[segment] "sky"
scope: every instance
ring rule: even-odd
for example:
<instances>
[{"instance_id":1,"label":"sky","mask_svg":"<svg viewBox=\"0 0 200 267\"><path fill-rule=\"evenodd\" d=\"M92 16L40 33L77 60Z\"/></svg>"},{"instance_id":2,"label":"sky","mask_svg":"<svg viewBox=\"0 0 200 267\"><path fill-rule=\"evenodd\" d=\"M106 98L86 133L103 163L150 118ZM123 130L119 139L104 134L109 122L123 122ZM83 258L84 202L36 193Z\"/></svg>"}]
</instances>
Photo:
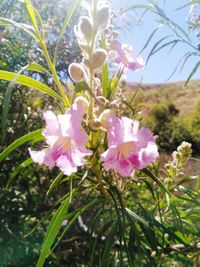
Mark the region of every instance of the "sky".
<instances>
[{"instance_id":1,"label":"sky","mask_svg":"<svg viewBox=\"0 0 200 267\"><path fill-rule=\"evenodd\" d=\"M134 82L139 82L142 78L142 82L151 83L160 83L186 80L188 76L198 61L198 57L191 57L187 62L182 72L178 71L169 79L168 79L183 55L190 51L196 51L185 44L178 43L169 54L169 48L165 48L161 50L151 58L146 66L144 71L138 73L128 72L127 76L127 80ZM116 22L121 26L120 35L120 41L129 44L133 46L134 51L139 52L142 48L155 28L160 24L158 20L160 18L151 12L147 12L141 20L139 20L142 9L138 9L137 14L132 11L125 13L125 21L128 21L130 25L129 28L130 31L126 30L126 23L122 19ZM189 0L157 0L158 4L170 19L182 27L187 33L192 41L193 45L196 47L198 43L198 38L196 37L194 32L189 32L187 22L188 14L190 7L188 6L180 10L175 10L178 8L189 2ZM142 54L144 60L146 60L150 51L156 42L163 37L174 34L167 26L162 26L153 38L147 48ZM148 2L144 0L113 0L113 6L115 10L119 7L125 8L134 5L140 5ZM200 79L200 68L193 77L195 79ZM169 39L169 41L173 39Z\"/></svg>"}]
</instances>

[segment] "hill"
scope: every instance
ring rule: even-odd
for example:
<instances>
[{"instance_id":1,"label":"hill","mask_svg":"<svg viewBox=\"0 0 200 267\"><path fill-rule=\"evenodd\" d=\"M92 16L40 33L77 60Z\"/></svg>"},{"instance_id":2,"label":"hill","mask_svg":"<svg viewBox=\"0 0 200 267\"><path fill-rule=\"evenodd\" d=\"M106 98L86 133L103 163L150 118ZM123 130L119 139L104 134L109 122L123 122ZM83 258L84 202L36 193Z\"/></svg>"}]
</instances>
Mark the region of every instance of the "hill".
<instances>
[{"instance_id":1,"label":"hill","mask_svg":"<svg viewBox=\"0 0 200 267\"><path fill-rule=\"evenodd\" d=\"M170 83L156 84L145 84L131 83L127 83L126 87L127 89L127 93L129 94L139 88L137 98L143 102L153 106L154 105L163 101L169 100L175 104L176 108L180 111L180 115L186 115L191 112L192 112L198 99L200 99L200 80L191 80L185 88L183 81L179 82Z\"/></svg>"}]
</instances>

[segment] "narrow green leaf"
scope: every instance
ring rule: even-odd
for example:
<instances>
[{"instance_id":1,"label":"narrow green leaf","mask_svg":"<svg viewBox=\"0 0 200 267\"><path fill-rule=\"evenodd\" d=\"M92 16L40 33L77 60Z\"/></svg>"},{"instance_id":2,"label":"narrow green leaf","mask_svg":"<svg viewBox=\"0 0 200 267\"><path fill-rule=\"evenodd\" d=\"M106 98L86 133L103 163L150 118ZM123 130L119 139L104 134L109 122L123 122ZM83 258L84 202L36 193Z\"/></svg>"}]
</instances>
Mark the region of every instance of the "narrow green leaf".
<instances>
[{"instance_id":1,"label":"narrow green leaf","mask_svg":"<svg viewBox=\"0 0 200 267\"><path fill-rule=\"evenodd\" d=\"M57 236L62 225L62 223L68 211L69 206L70 202L70 197L66 199L65 199L54 215L48 227L42 246L41 253L39 259L37 263L37 267L42 267L44 264L46 258L53 243Z\"/></svg>"},{"instance_id":2,"label":"narrow green leaf","mask_svg":"<svg viewBox=\"0 0 200 267\"><path fill-rule=\"evenodd\" d=\"M103 92L103 96L107 98L109 95L109 88L110 90L109 86L110 88L109 83L109 70L108 63L105 63L102 68L102 84Z\"/></svg>"},{"instance_id":3,"label":"narrow green leaf","mask_svg":"<svg viewBox=\"0 0 200 267\"><path fill-rule=\"evenodd\" d=\"M148 227L149 226L148 222L143 219L145 218L143 218L132 211L130 209L126 208L125 209L126 211L129 216L130 216L135 220L140 222L146 226Z\"/></svg>"},{"instance_id":4,"label":"narrow green leaf","mask_svg":"<svg viewBox=\"0 0 200 267\"><path fill-rule=\"evenodd\" d=\"M15 84L16 80L20 74L26 70L33 70L39 72L46 72L48 73L42 66L36 63L32 63L25 66L19 71L16 74L13 80L11 81L10 82L6 90L3 103L2 118L2 142L4 142L6 134L7 122L8 115L10 102L13 89L13 87Z\"/></svg>"},{"instance_id":5,"label":"narrow green leaf","mask_svg":"<svg viewBox=\"0 0 200 267\"><path fill-rule=\"evenodd\" d=\"M30 25L28 24L20 23L13 21L13 20L0 17L0 25L2 25L2 23L6 23L7 25L11 25L18 28L18 29L22 30L28 34L30 36L37 41L37 38L34 32L34 28Z\"/></svg>"},{"instance_id":6,"label":"narrow green leaf","mask_svg":"<svg viewBox=\"0 0 200 267\"><path fill-rule=\"evenodd\" d=\"M151 4L135 4L128 7L124 9L124 13L125 12L136 9L144 9L151 10L152 11L154 7L153 4L149 3Z\"/></svg>"},{"instance_id":7,"label":"narrow green leaf","mask_svg":"<svg viewBox=\"0 0 200 267\"><path fill-rule=\"evenodd\" d=\"M155 182L157 183L157 184L165 193L170 194L169 190L167 189L160 179L155 176L151 171L145 168L142 170L142 171Z\"/></svg>"},{"instance_id":8,"label":"narrow green leaf","mask_svg":"<svg viewBox=\"0 0 200 267\"><path fill-rule=\"evenodd\" d=\"M200 66L200 61L198 61L193 69L189 75L186 81L184 86L188 86L187 85L191 79L192 77L197 71Z\"/></svg>"},{"instance_id":9,"label":"narrow green leaf","mask_svg":"<svg viewBox=\"0 0 200 267\"><path fill-rule=\"evenodd\" d=\"M30 158L26 160L18 166L10 176L8 181L6 185L6 188L8 188L15 177L20 173L22 169L27 167L28 166L33 163L33 160Z\"/></svg>"},{"instance_id":10,"label":"narrow green leaf","mask_svg":"<svg viewBox=\"0 0 200 267\"><path fill-rule=\"evenodd\" d=\"M191 1L190 2L190 3L185 4L182 6L181 6L175 10L179 10L194 4L200 4L200 0L193 0Z\"/></svg>"},{"instance_id":11,"label":"narrow green leaf","mask_svg":"<svg viewBox=\"0 0 200 267\"><path fill-rule=\"evenodd\" d=\"M39 30L35 14L34 9L32 5L30 0L24 0L26 5L27 10L31 21L34 28L38 37L40 36L39 31Z\"/></svg>"},{"instance_id":12,"label":"narrow green leaf","mask_svg":"<svg viewBox=\"0 0 200 267\"><path fill-rule=\"evenodd\" d=\"M102 257L102 261L100 267L110 266L111 256L112 256L111 253L112 248L114 243L115 237L117 230L118 227L116 222L115 221L111 227L109 234L107 235L104 249Z\"/></svg>"},{"instance_id":13,"label":"narrow green leaf","mask_svg":"<svg viewBox=\"0 0 200 267\"><path fill-rule=\"evenodd\" d=\"M81 215L89 209L93 207L97 202L98 204L98 200L94 200L91 202L85 206L84 206L73 213L73 216L69 223L67 225L65 229L62 233L58 239L56 243L51 250L48 255L50 255L52 252L57 246L64 236L69 230L76 221L80 215ZM67 218L65 219L69 219L71 218Z\"/></svg>"},{"instance_id":14,"label":"narrow green leaf","mask_svg":"<svg viewBox=\"0 0 200 267\"><path fill-rule=\"evenodd\" d=\"M173 40L165 43L153 51L152 55L155 54L162 49L170 45L176 45L180 40L175 39L177 40Z\"/></svg>"},{"instance_id":15,"label":"narrow green leaf","mask_svg":"<svg viewBox=\"0 0 200 267\"><path fill-rule=\"evenodd\" d=\"M47 198L52 191L61 180L63 178L64 174L62 172L60 173L59 173L55 179L54 179L49 188L46 194L46 200Z\"/></svg>"},{"instance_id":16,"label":"narrow green leaf","mask_svg":"<svg viewBox=\"0 0 200 267\"><path fill-rule=\"evenodd\" d=\"M109 98L114 95L114 94L116 90L122 75L124 70L124 67L121 67L116 73L113 78L110 82L110 89L108 97Z\"/></svg>"},{"instance_id":17,"label":"narrow green leaf","mask_svg":"<svg viewBox=\"0 0 200 267\"><path fill-rule=\"evenodd\" d=\"M102 81L103 95L104 97L108 97L110 94L109 77L109 67L107 62L103 65L102 70ZM106 42L105 35L103 32L101 40L101 48L106 49Z\"/></svg>"},{"instance_id":18,"label":"narrow green leaf","mask_svg":"<svg viewBox=\"0 0 200 267\"><path fill-rule=\"evenodd\" d=\"M169 38L171 36L166 36L162 38L157 41L154 45L149 54L147 58L146 63L147 65L147 63L151 57L154 53L154 52L158 46L159 45L165 40Z\"/></svg>"},{"instance_id":19,"label":"narrow green leaf","mask_svg":"<svg viewBox=\"0 0 200 267\"><path fill-rule=\"evenodd\" d=\"M54 65L56 65L57 49L58 51L59 44L65 31L65 30L69 23L73 15L79 4L80 0L72 0L67 12L66 17L64 21L63 25L60 31L58 39L56 45L54 54L54 58L53 61Z\"/></svg>"},{"instance_id":20,"label":"narrow green leaf","mask_svg":"<svg viewBox=\"0 0 200 267\"><path fill-rule=\"evenodd\" d=\"M28 65L27 65L26 69L25 69L22 71L28 70L40 73L45 73L49 75L50 77L51 75L44 67L37 63L34 62L32 63Z\"/></svg>"},{"instance_id":21,"label":"narrow green leaf","mask_svg":"<svg viewBox=\"0 0 200 267\"><path fill-rule=\"evenodd\" d=\"M198 56L198 54L194 52L189 52L185 54L183 58L184 58L184 60L180 69L180 73L181 73L186 63L191 56Z\"/></svg>"},{"instance_id":22,"label":"narrow green leaf","mask_svg":"<svg viewBox=\"0 0 200 267\"><path fill-rule=\"evenodd\" d=\"M162 24L160 24L157 28L156 27L150 35L147 41L143 47L140 52L140 54L144 51L154 36L157 31L164 25Z\"/></svg>"},{"instance_id":23,"label":"narrow green leaf","mask_svg":"<svg viewBox=\"0 0 200 267\"><path fill-rule=\"evenodd\" d=\"M33 132L27 134L20 138L16 140L11 144L2 152L0 154L0 162L6 158L11 152L20 146L30 141L34 140L34 141L38 139L41 140L41 135L43 130L42 129L38 129L40 130L37 130Z\"/></svg>"},{"instance_id":24,"label":"narrow green leaf","mask_svg":"<svg viewBox=\"0 0 200 267\"><path fill-rule=\"evenodd\" d=\"M55 99L62 100L62 98L53 90L46 85L36 80L21 74L17 75L18 74L12 72L2 71L0 69L0 79L10 81L14 80L17 74L16 82L16 83L30 87L38 90L49 95Z\"/></svg>"}]
</instances>

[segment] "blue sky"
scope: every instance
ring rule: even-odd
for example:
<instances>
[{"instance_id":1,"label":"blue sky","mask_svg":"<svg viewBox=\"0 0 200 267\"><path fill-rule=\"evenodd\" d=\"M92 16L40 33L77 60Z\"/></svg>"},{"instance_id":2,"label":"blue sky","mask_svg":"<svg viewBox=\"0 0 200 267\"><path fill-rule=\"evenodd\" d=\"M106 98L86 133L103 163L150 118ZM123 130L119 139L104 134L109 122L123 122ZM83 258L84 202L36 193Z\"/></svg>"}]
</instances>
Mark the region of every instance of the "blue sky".
<instances>
[{"instance_id":1,"label":"blue sky","mask_svg":"<svg viewBox=\"0 0 200 267\"><path fill-rule=\"evenodd\" d=\"M171 53L169 53L169 48L165 48L156 54L151 58L143 72L137 73L129 72L126 78L130 81L139 81L143 75L143 82L158 83L166 82L175 67L183 55L189 51L194 51L189 46L178 43ZM149 12L146 13L139 25L135 25L136 20L140 17L141 10L136 13L130 12L126 13L126 18L130 25L131 32L124 30L125 26L123 21L118 22L123 29L120 32L120 41L131 44L136 52L139 52L154 29L159 25L158 21L159 17ZM157 2L169 18L181 26L189 35L194 46L197 46L198 40L193 32L190 34L188 30L187 19L190 6L180 10L175 10L179 7L189 2L189 0L158 0ZM191 57L180 74L179 69L168 82L173 81L185 80L198 60L198 58ZM173 34L172 32L167 26L163 26L156 34L142 55L146 59L154 44L162 37ZM114 8L121 7L125 8L137 4L147 3L147 1L141 0L113 0L113 4ZM193 78L197 79L200 78L200 69L194 76Z\"/></svg>"}]
</instances>

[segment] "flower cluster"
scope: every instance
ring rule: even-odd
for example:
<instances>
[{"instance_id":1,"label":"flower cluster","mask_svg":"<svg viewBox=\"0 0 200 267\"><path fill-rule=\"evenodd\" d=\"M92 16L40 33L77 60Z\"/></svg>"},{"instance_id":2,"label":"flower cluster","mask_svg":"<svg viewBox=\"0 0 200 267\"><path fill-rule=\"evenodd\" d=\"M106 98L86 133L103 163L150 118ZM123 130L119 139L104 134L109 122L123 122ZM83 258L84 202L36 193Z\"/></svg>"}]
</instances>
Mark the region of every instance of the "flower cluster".
<instances>
[{"instance_id":1,"label":"flower cluster","mask_svg":"<svg viewBox=\"0 0 200 267\"><path fill-rule=\"evenodd\" d=\"M155 139L149 129L143 128L139 129L139 122L126 117L119 118L111 112L106 111L101 114L101 120L102 124L108 131L108 149L101 155L101 159L103 163L104 168L107 170L111 169L117 172L123 176L134 176L134 168L142 169L148 165L158 157L158 152L157 147L155 143Z\"/></svg>"},{"instance_id":2,"label":"flower cluster","mask_svg":"<svg viewBox=\"0 0 200 267\"><path fill-rule=\"evenodd\" d=\"M86 133L81 126L82 118L86 113L88 108L88 104L87 100L81 97L75 98L74 104L70 108L66 110L65 114L56 116L53 112L49 111L43 114L46 121L46 127L43 134L49 147L46 149L39 151L35 151L29 150L32 158L37 163L46 165L50 169L55 166L59 167L59 168L64 174L69 175L72 173L77 171L77 166L81 166L85 164L85 160L83 158L86 156L91 155L91 151L87 150L85 147L88 141L88 137Z\"/></svg>"},{"instance_id":3,"label":"flower cluster","mask_svg":"<svg viewBox=\"0 0 200 267\"><path fill-rule=\"evenodd\" d=\"M174 151L172 154L172 156L173 160L167 164L166 163L166 167L171 173L172 171L173 175L177 175L181 174L182 169L185 164L186 164L192 153L192 151L191 144L187 142L183 141L180 146L177 147L177 151Z\"/></svg>"},{"instance_id":4,"label":"flower cluster","mask_svg":"<svg viewBox=\"0 0 200 267\"><path fill-rule=\"evenodd\" d=\"M117 55L114 61L115 61L116 64L122 64L126 72L129 70L134 71L143 70L145 65L145 63L142 57L133 51L132 46L129 45L124 43L122 44L115 40L116 41L112 43L112 48L117 51Z\"/></svg>"},{"instance_id":5,"label":"flower cluster","mask_svg":"<svg viewBox=\"0 0 200 267\"><path fill-rule=\"evenodd\" d=\"M198 3L192 3L191 1L191 5L189 13L189 18L188 22L189 26L189 29L195 32L197 38L199 39L200 37L200 30L199 32L200 24L200 17L199 12L200 4ZM200 46L199 42L197 46L198 50L200 50Z\"/></svg>"},{"instance_id":6,"label":"flower cluster","mask_svg":"<svg viewBox=\"0 0 200 267\"><path fill-rule=\"evenodd\" d=\"M143 68L144 63L141 57L132 51L130 46L123 44L122 45L115 39L119 36L111 23L111 9L108 3L102 0L86 0L81 2L88 12L88 16L81 16L74 30L78 40L78 43L82 51L83 58L81 63L71 63L68 70L71 78L76 84L84 80L89 89L80 97L75 98L74 103L66 110L65 114L59 115L55 115L51 110L43 114L46 121L46 126L43 135L46 138L47 148L40 151L32 151L30 148L30 154L33 160L39 164L43 164L51 169L56 166L66 175L76 172L78 167L88 163L85 158L92 155L96 157L93 153L95 144L94 132L97 130L103 134L107 131L108 144L103 143L103 147L108 146L107 150L102 153L102 146L99 150L101 154L97 161L100 160L104 169L107 171L113 170L123 177L127 177L134 176L134 169L142 169L146 167L158 157L158 150L155 143L155 139L149 129L139 128L139 122L126 117L121 118L114 113L113 99L107 99L102 94L101 69L114 50L118 53L114 62L123 64L125 69L129 69L134 71ZM107 45L103 48L97 46L100 44L99 36L103 32L107 39ZM90 150L86 147L89 146ZM110 109L104 109L105 107Z\"/></svg>"}]
</instances>

